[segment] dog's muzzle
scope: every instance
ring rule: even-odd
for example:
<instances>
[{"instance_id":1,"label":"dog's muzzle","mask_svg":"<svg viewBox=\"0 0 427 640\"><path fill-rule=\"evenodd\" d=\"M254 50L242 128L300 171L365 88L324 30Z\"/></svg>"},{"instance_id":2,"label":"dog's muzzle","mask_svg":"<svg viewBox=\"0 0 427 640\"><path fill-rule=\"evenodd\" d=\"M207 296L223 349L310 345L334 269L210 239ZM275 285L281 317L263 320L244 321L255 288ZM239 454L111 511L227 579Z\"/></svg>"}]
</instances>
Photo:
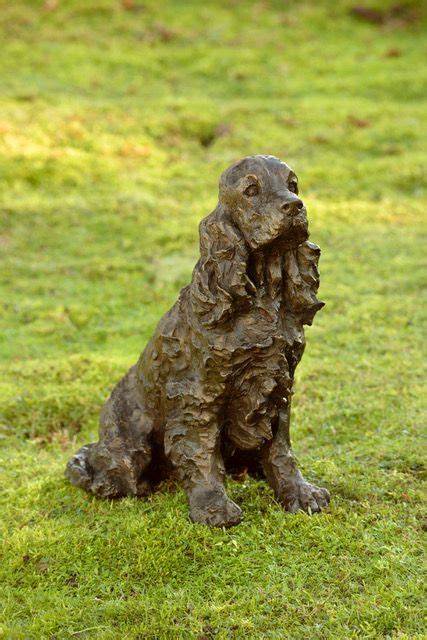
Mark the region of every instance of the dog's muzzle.
<instances>
[{"instance_id":1,"label":"dog's muzzle","mask_svg":"<svg viewBox=\"0 0 427 640\"><path fill-rule=\"evenodd\" d=\"M301 199L295 194L289 192L285 199L282 199L282 203L280 207L283 212L287 215L295 216L302 212L305 208L303 203Z\"/></svg>"}]
</instances>

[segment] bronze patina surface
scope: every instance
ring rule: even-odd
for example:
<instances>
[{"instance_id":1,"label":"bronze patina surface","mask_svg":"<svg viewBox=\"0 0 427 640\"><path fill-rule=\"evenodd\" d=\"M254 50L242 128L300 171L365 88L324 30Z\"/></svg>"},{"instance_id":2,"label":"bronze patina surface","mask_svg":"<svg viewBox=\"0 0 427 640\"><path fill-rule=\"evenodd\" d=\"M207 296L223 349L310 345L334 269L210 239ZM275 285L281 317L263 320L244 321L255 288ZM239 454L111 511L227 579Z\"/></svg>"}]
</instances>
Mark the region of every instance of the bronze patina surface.
<instances>
[{"instance_id":1,"label":"bronze patina surface","mask_svg":"<svg viewBox=\"0 0 427 640\"><path fill-rule=\"evenodd\" d=\"M66 476L72 483L105 498L148 495L165 477L176 477L187 492L192 520L214 526L233 526L242 520L242 510L227 496L223 482L226 473L247 472L264 475L287 511L318 512L329 503L328 491L310 484L302 477L290 448L289 424L294 371L304 351L304 324L310 325L315 314L324 304L316 298L319 283L318 264L320 249L308 240L308 226L305 206L298 195L297 177L287 165L275 157L259 155L244 158L225 171L220 180L218 206L200 223L200 258L194 269L191 283L181 291L177 302L161 320L138 361L116 386L101 412L99 442L83 446L67 465Z\"/></svg>"}]
</instances>

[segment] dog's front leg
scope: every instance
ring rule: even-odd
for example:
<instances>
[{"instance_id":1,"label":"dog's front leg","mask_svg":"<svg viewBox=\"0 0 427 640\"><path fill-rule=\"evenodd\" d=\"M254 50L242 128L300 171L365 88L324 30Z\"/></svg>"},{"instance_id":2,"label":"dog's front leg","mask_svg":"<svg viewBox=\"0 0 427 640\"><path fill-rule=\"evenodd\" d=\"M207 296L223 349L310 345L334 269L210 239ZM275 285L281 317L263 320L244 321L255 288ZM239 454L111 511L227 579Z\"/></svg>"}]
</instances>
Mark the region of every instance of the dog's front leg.
<instances>
[{"instance_id":1,"label":"dog's front leg","mask_svg":"<svg viewBox=\"0 0 427 640\"><path fill-rule=\"evenodd\" d=\"M193 521L215 527L228 527L236 525L242 520L242 510L227 496L224 486L225 467L220 450L220 430L217 407L210 403L204 403L200 397L194 398L187 397L183 403L182 399L170 405L165 434L165 452L175 468L178 477L187 494L190 508L190 516Z\"/></svg>"},{"instance_id":2,"label":"dog's front leg","mask_svg":"<svg viewBox=\"0 0 427 640\"><path fill-rule=\"evenodd\" d=\"M290 420L290 402L288 407L281 410L279 414L279 425L275 437L264 448L262 455L263 466L268 482L273 489L277 500L282 503L286 510L292 512L302 510L308 513L317 512L328 506L330 500L329 491L311 484L306 481L299 470L291 450L289 430Z\"/></svg>"}]
</instances>

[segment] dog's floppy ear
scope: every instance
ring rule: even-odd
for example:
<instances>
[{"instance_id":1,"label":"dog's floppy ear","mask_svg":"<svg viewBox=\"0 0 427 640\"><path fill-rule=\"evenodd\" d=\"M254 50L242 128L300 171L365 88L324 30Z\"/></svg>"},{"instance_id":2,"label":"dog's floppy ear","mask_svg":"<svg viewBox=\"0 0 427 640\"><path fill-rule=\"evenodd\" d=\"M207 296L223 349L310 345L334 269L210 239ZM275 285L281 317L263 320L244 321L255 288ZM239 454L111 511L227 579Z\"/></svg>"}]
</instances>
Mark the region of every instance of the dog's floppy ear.
<instances>
[{"instance_id":1,"label":"dog's floppy ear","mask_svg":"<svg viewBox=\"0 0 427 640\"><path fill-rule=\"evenodd\" d=\"M247 287L249 283L246 273L248 256L248 251L243 236L239 230L233 223L222 206L218 205L217 209L200 223L199 229L200 237L200 258L194 270L191 286L191 296L193 309L199 315L206 326L213 326L223 323L229 319L235 306L244 303L248 298Z\"/></svg>"},{"instance_id":2,"label":"dog's floppy ear","mask_svg":"<svg viewBox=\"0 0 427 640\"><path fill-rule=\"evenodd\" d=\"M316 295L319 285L319 280L318 263L320 255L320 248L313 243L307 241L300 244L298 248L285 254L284 264L285 280L285 296L295 314L300 317L303 324L311 325L316 312L323 307L325 303L317 299Z\"/></svg>"}]
</instances>

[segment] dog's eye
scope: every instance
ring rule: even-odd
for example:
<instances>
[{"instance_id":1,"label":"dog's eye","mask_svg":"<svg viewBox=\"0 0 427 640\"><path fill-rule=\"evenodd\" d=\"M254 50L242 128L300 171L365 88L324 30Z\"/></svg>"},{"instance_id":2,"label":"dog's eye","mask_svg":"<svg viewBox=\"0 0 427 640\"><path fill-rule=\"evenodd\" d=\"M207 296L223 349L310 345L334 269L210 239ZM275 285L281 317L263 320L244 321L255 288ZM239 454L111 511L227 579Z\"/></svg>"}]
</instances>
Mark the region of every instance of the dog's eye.
<instances>
[{"instance_id":1,"label":"dog's eye","mask_svg":"<svg viewBox=\"0 0 427 640\"><path fill-rule=\"evenodd\" d=\"M292 192L296 194L298 194L298 187L297 182L293 181L289 183L288 189Z\"/></svg>"},{"instance_id":2,"label":"dog's eye","mask_svg":"<svg viewBox=\"0 0 427 640\"><path fill-rule=\"evenodd\" d=\"M259 190L257 184L253 183L254 184L251 184L245 189L244 194L249 197L252 197L257 195Z\"/></svg>"}]
</instances>

